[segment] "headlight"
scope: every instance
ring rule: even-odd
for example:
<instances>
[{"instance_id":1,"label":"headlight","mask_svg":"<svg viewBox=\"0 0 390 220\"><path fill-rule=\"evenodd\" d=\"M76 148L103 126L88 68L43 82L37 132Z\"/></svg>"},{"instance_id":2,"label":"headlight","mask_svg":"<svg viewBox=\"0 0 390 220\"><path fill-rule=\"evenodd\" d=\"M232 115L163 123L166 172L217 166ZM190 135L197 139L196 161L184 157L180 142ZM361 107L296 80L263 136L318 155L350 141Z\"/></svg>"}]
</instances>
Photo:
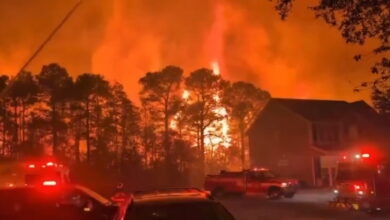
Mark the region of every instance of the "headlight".
<instances>
[{"instance_id":1,"label":"headlight","mask_svg":"<svg viewBox=\"0 0 390 220\"><path fill-rule=\"evenodd\" d=\"M281 187L287 187L288 185L288 183L284 182L282 182L281 185Z\"/></svg>"}]
</instances>

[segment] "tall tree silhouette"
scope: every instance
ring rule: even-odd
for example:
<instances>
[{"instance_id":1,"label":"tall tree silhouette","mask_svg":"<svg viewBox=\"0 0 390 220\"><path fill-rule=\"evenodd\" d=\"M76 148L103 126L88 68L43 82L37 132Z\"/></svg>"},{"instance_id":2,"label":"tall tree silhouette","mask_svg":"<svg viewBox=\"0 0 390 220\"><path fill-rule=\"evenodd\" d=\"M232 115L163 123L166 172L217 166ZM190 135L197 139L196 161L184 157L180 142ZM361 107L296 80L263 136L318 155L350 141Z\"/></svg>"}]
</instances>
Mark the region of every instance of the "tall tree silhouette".
<instances>
[{"instance_id":1,"label":"tall tree silhouette","mask_svg":"<svg viewBox=\"0 0 390 220\"><path fill-rule=\"evenodd\" d=\"M100 132L99 125L102 114L102 103L103 99L109 95L109 83L100 75L88 73L83 74L78 76L75 82L75 89L78 99L83 103L85 124L85 135L87 151L87 161L90 162L91 158L91 141L93 141L95 145L95 148L100 147L97 145L99 142L99 137ZM91 136L92 132L92 128L95 134L94 137Z\"/></svg>"},{"instance_id":2,"label":"tall tree silhouette","mask_svg":"<svg viewBox=\"0 0 390 220\"><path fill-rule=\"evenodd\" d=\"M170 121L175 114L178 110L180 105L180 86L182 79L183 71L179 67L171 66L166 66L162 71L156 72L150 72L140 79L139 81L142 86L141 97L141 101L146 105L150 106L151 109L156 120L160 121L163 126L163 144L165 151L165 158L168 166L172 163L171 158L171 152L170 129L169 130Z\"/></svg>"},{"instance_id":3,"label":"tall tree silhouette","mask_svg":"<svg viewBox=\"0 0 390 220\"><path fill-rule=\"evenodd\" d=\"M60 106L70 99L70 92L73 88L73 83L72 79L69 75L65 68L53 63L54 64L44 65L40 73L36 76L43 95L45 101L50 109L50 116L47 117L50 118L50 122L52 138L52 144L53 154L56 155L58 154L58 133L59 129L63 126L63 119L60 114L59 110Z\"/></svg>"},{"instance_id":4,"label":"tall tree silhouette","mask_svg":"<svg viewBox=\"0 0 390 220\"><path fill-rule=\"evenodd\" d=\"M14 128L13 136L14 142L14 146L19 148L18 150L19 152L23 150L31 151L33 149L19 149L25 147L26 147L27 137L27 128L28 124L31 119L26 113L26 112L31 106L37 102L38 86L33 76L30 72L22 72L16 80L10 86L7 92L7 96L12 100L11 105L13 108L13 114L14 120L13 124Z\"/></svg>"}]
</instances>

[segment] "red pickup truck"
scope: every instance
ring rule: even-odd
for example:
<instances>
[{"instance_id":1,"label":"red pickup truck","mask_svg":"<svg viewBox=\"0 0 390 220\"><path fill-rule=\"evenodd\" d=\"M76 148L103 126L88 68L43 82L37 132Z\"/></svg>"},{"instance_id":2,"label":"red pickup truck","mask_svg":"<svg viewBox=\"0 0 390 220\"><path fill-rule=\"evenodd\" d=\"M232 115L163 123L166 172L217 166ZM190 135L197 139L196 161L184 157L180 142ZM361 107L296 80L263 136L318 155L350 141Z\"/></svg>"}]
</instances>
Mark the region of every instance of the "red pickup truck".
<instances>
[{"instance_id":1,"label":"red pickup truck","mask_svg":"<svg viewBox=\"0 0 390 220\"><path fill-rule=\"evenodd\" d=\"M271 171L267 169L262 168L260 169L256 169L246 170L239 172L229 172L223 171L218 175L208 175L205 180L205 184L204 188L212 193L213 196L219 197L225 194L259 195L263 195L270 199L278 199L283 196L287 198L292 198L295 194L297 190L298 186L298 180L294 179L283 178L277 177Z\"/></svg>"}]
</instances>

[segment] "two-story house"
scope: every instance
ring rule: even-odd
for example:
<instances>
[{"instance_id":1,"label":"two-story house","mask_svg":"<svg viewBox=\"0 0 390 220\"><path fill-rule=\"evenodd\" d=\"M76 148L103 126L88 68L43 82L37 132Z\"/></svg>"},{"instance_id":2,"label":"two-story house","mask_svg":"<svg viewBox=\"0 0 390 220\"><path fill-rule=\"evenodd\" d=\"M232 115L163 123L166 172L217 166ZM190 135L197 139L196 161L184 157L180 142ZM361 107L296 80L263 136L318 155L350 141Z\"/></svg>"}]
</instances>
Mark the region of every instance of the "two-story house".
<instances>
[{"instance_id":1,"label":"two-story house","mask_svg":"<svg viewBox=\"0 0 390 220\"><path fill-rule=\"evenodd\" d=\"M288 99L272 98L265 105L252 122L247 131L249 147L249 157L251 166L262 166L270 168L283 175L297 178L307 185L327 185L332 184L332 178L335 172L336 158L343 152L364 146L372 146L387 149L389 141L386 126L381 121L378 114L367 104L362 101L349 103L345 101Z\"/></svg>"}]
</instances>

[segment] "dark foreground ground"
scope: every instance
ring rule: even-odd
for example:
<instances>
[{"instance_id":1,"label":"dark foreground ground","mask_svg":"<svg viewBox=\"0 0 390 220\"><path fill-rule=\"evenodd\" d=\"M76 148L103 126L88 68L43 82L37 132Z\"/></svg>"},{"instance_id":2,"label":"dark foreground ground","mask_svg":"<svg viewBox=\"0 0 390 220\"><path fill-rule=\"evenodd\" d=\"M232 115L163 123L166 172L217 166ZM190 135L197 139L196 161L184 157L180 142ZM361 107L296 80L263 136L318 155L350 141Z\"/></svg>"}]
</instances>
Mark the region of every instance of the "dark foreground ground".
<instances>
[{"instance_id":1,"label":"dark foreground ground","mask_svg":"<svg viewBox=\"0 0 390 220\"><path fill-rule=\"evenodd\" d=\"M329 207L327 203L332 197L332 193L327 190L304 190L299 193L292 199L284 199L276 201L268 201L264 199L251 197L241 198L227 198L220 200L238 220L326 220L330 219L343 220L357 220L361 219L363 220L368 219L379 220L390 219L390 214L384 214L377 216L371 216L365 213L360 212L343 210Z\"/></svg>"}]
</instances>

